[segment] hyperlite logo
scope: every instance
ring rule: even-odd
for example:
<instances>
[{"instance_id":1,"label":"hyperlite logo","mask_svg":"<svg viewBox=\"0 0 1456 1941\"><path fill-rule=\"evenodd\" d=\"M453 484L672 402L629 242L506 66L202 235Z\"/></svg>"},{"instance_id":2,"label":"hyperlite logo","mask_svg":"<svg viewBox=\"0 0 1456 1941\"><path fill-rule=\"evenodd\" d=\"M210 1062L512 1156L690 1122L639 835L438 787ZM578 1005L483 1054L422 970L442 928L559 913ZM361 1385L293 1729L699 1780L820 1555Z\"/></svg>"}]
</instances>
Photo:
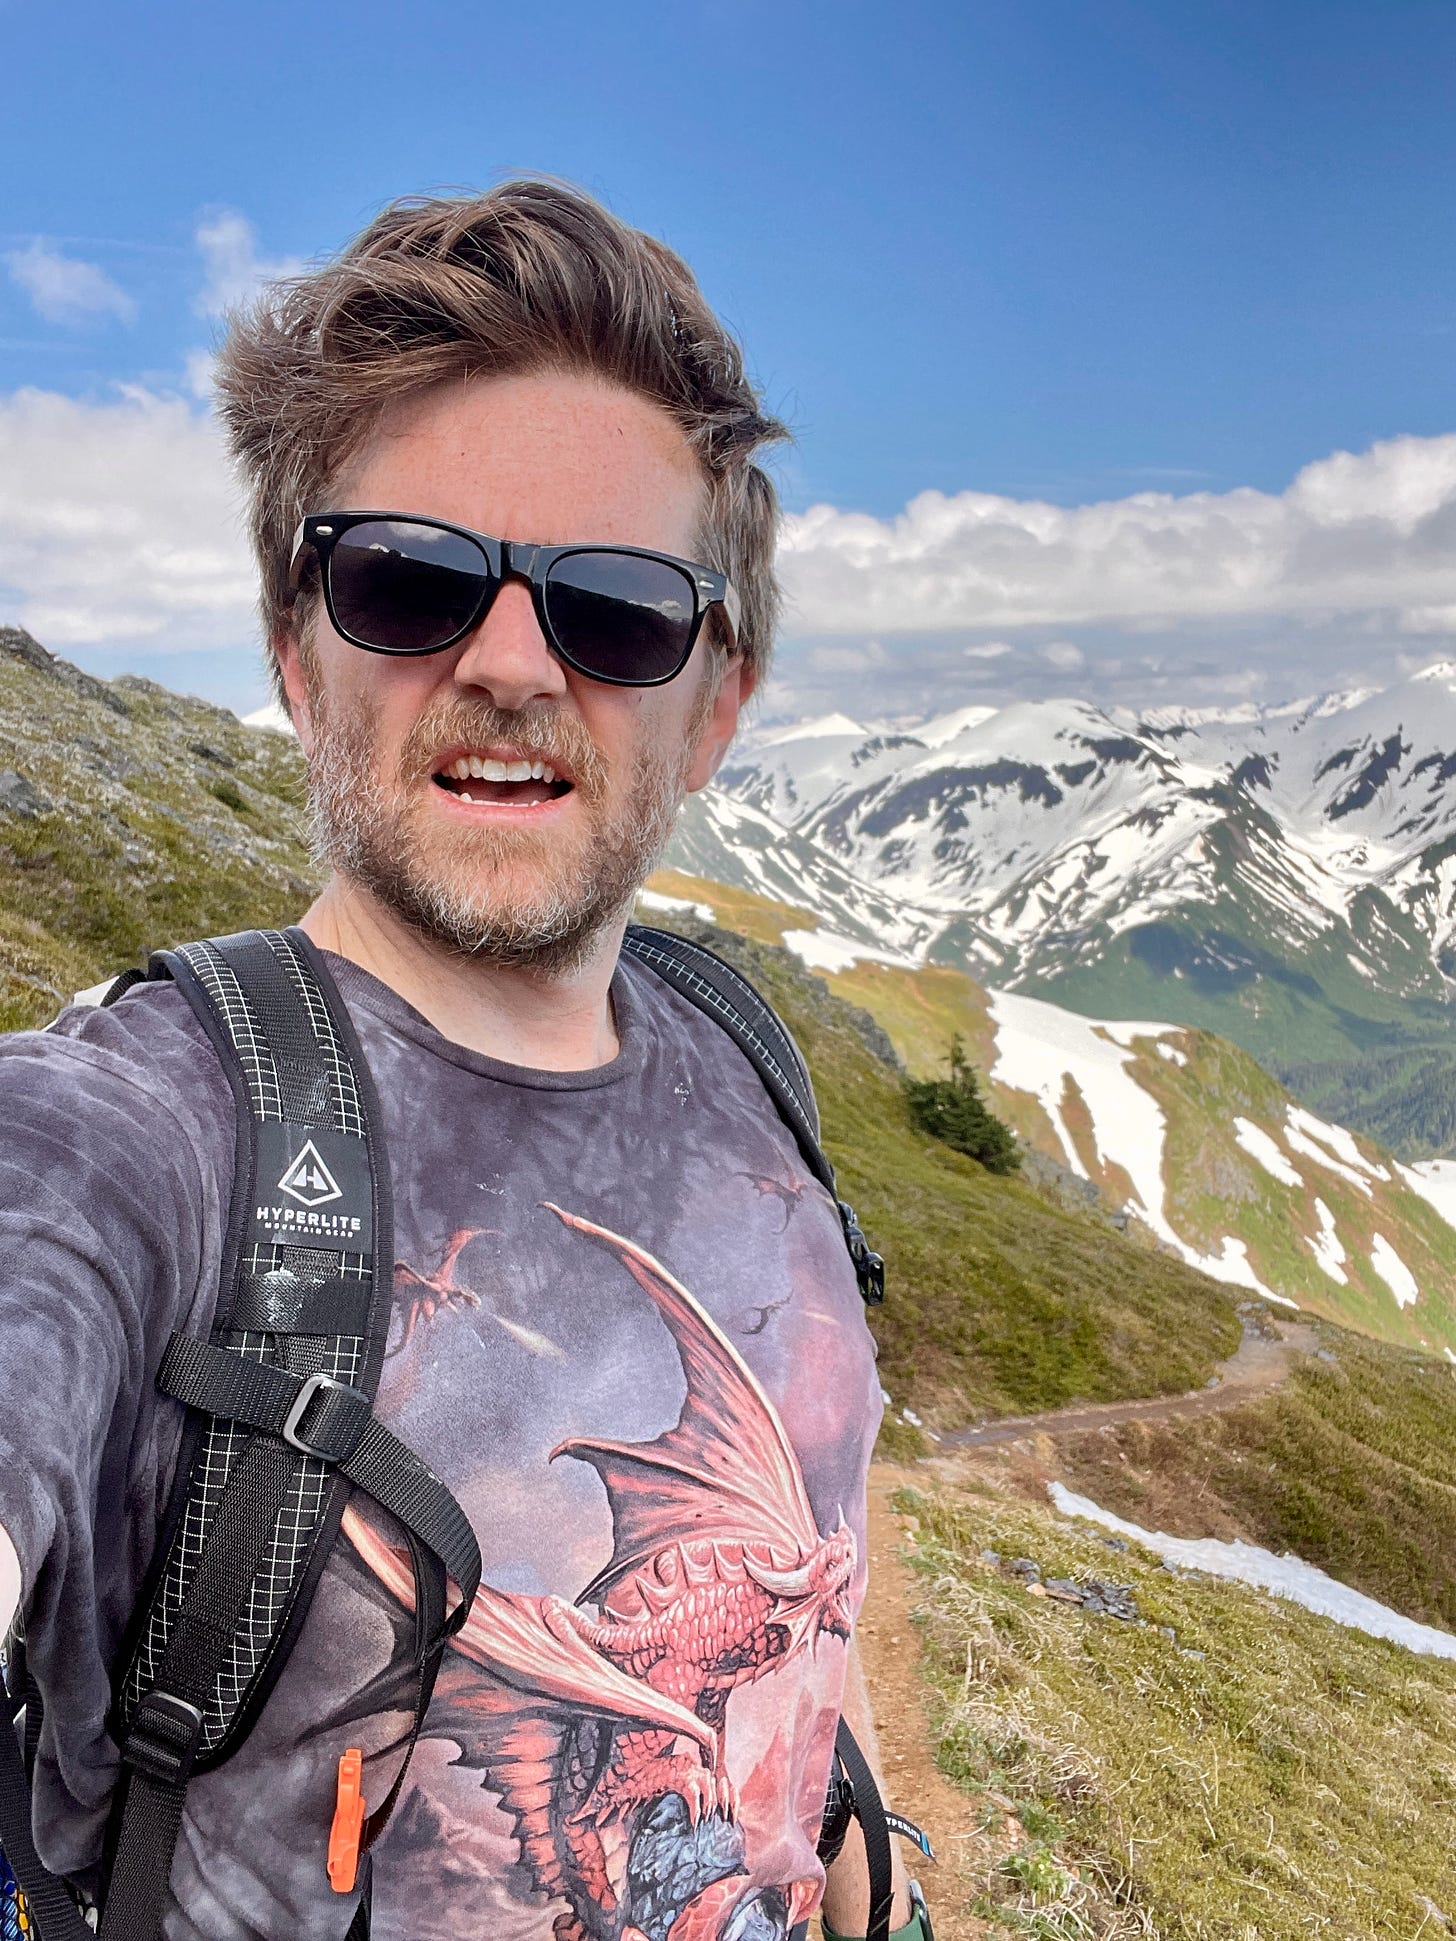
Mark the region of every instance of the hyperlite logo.
<instances>
[{"instance_id":1,"label":"hyperlite logo","mask_svg":"<svg viewBox=\"0 0 1456 1941\"><path fill-rule=\"evenodd\" d=\"M278 1181L277 1189L308 1209L314 1209L342 1197L341 1191L311 1139Z\"/></svg>"},{"instance_id":2,"label":"hyperlite logo","mask_svg":"<svg viewBox=\"0 0 1456 1941\"><path fill-rule=\"evenodd\" d=\"M323 1128L266 1121L256 1125L257 1149L256 1175L261 1191L255 1210L252 1238L259 1243L345 1246L366 1252L372 1243L372 1192L366 1145L362 1138Z\"/></svg>"}]
</instances>

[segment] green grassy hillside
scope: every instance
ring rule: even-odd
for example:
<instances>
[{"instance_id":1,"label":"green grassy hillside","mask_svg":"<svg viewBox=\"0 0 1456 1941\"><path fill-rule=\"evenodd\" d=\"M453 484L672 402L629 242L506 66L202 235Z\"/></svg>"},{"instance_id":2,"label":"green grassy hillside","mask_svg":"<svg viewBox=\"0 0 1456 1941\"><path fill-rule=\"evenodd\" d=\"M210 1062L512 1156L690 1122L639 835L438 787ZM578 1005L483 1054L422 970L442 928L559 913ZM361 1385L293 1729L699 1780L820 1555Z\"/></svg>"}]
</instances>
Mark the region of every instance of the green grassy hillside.
<instances>
[{"instance_id":1,"label":"green grassy hillside","mask_svg":"<svg viewBox=\"0 0 1456 1941\"><path fill-rule=\"evenodd\" d=\"M1130 1425L1063 1440L1057 1446L1057 1473L1068 1485L1137 1524L1179 1535L1241 1537L1281 1554L1285 1549L1412 1617L1456 1632L1456 1369L1447 1362L1325 1328L1321 1355L1297 1365L1284 1388L1225 1414Z\"/></svg>"},{"instance_id":2,"label":"green grassy hillside","mask_svg":"<svg viewBox=\"0 0 1456 1941\"><path fill-rule=\"evenodd\" d=\"M1296 957L1286 945L1252 932L1246 913L1231 904L1195 916L1183 913L1098 942L1088 959L1028 981L1026 991L1095 1017L1153 1017L1213 1031L1241 1047L1315 1106L1409 1159L1456 1151L1456 1053L1451 1044L1451 1015L1426 943L1404 913L1374 891L1355 913L1385 941L1389 960L1389 982L1377 987L1350 965L1349 933L1339 924L1325 937L1306 940Z\"/></svg>"},{"instance_id":3,"label":"green grassy hillside","mask_svg":"<svg viewBox=\"0 0 1456 1941\"><path fill-rule=\"evenodd\" d=\"M1155 1212L1195 1259L1219 1261L1234 1252L1258 1287L1336 1323L1411 1347L1456 1347L1456 1232L1416 1188L1418 1181L1382 1149L1315 1120L1290 1124L1294 1099L1235 1042L1192 1028L1140 1036L1124 1046L1125 1104L1151 1099L1161 1121L1161 1203ZM1067 1066L1060 1097L1018 1088L1003 1075L1004 1031L990 993L961 971L943 966L912 968L861 959L827 975L833 992L874 1015L908 1068L919 1076L943 1072L947 1046L958 1035L988 1082L990 1100L1027 1147L1064 1162L1069 1139L1082 1171L1113 1204L1148 1212L1128 1170L1135 1145L1117 1108L1095 1120L1074 1071L1106 1042L1093 1024L1063 1019ZM813 916L749 893L666 872L653 885L682 902L709 908L730 928L769 942L814 925ZM1124 1000L1109 1015L1157 1018Z\"/></svg>"},{"instance_id":4,"label":"green grassy hillside","mask_svg":"<svg viewBox=\"0 0 1456 1941\"><path fill-rule=\"evenodd\" d=\"M1004 1496L947 1490L901 1497L914 1519L914 1560L941 1767L976 1801L980 1824L1003 1829L1005 1859L958 1889L990 1933L1066 1941L1143 1936L1159 1941L1341 1941L1446 1935L1456 1910L1456 1866L1450 1837L1456 1797L1456 1663L1412 1654L1236 1584L1171 1572L1137 1546L1112 1550L1102 1534ZM1113 1582L1131 1593L1136 1620L1123 1623L1035 1593L1000 1560L1032 1561L1044 1581Z\"/></svg>"},{"instance_id":5,"label":"green grassy hillside","mask_svg":"<svg viewBox=\"0 0 1456 1941\"><path fill-rule=\"evenodd\" d=\"M0 1030L45 1023L73 992L173 941L294 918L311 897L314 875L304 834L302 757L290 737L247 728L231 713L140 680L97 681L53 657L18 629L0 629Z\"/></svg>"}]
</instances>

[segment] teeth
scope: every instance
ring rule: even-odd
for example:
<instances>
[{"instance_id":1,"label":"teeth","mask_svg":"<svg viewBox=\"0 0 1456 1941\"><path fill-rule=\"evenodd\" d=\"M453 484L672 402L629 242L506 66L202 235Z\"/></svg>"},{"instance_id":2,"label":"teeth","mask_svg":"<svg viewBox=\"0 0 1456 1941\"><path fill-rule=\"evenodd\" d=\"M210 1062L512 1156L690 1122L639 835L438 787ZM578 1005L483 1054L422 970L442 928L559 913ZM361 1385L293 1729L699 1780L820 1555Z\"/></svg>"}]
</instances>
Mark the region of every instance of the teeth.
<instances>
[{"instance_id":1,"label":"teeth","mask_svg":"<svg viewBox=\"0 0 1456 1941\"><path fill-rule=\"evenodd\" d=\"M474 803L475 799L468 790L463 789L459 791L459 799L468 803Z\"/></svg>"},{"instance_id":2,"label":"teeth","mask_svg":"<svg viewBox=\"0 0 1456 1941\"><path fill-rule=\"evenodd\" d=\"M547 762L519 759L506 762L471 754L458 756L440 772L459 783L473 779L515 783L533 780L553 784L557 778L555 769ZM471 799L467 793L462 799Z\"/></svg>"}]
</instances>

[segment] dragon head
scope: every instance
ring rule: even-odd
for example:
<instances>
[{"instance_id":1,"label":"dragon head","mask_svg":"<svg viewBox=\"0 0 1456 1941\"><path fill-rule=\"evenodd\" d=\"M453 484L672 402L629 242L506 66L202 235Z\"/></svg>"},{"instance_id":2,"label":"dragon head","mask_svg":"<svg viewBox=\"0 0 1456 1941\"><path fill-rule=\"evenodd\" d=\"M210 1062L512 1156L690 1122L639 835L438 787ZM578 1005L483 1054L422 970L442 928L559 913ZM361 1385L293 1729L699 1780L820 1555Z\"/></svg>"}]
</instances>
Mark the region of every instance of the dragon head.
<instances>
[{"instance_id":1,"label":"dragon head","mask_svg":"<svg viewBox=\"0 0 1456 1941\"><path fill-rule=\"evenodd\" d=\"M786 1571L764 1566L745 1554L744 1569L749 1578L777 1601L772 1622L785 1628L787 1652L816 1646L820 1637L826 1634L848 1640L852 1626L850 1596L857 1559L856 1540L841 1516L837 1529L796 1566Z\"/></svg>"}]
</instances>

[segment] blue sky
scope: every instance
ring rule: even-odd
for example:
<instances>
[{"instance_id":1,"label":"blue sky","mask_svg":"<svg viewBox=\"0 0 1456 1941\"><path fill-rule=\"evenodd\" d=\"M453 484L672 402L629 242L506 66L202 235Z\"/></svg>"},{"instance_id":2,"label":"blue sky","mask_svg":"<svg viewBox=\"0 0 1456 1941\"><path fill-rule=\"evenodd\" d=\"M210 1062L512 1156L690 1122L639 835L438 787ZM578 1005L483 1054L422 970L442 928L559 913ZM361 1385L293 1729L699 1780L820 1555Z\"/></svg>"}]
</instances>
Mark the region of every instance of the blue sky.
<instances>
[{"instance_id":1,"label":"blue sky","mask_svg":"<svg viewBox=\"0 0 1456 1941\"><path fill-rule=\"evenodd\" d=\"M800 440L779 471L789 509L835 508L785 549L795 615L783 656L784 707L812 706L854 671L884 712L1075 685L1111 698L1283 690L1318 670L1439 652L1456 639L1456 593L1438 544L1456 489L1456 7L1440 1L997 0L885 7L695 0L672 6L349 5L318 13L274 4L48 8L0 0L5 89L0 308L0 526L0 618L26 618L48 643L104 673L133 667L241 706L261 696L235 550L188 577L156 563L182 523L228 525L197 376L218 301L267 268L332 251L390 195L546 169L575 179L683 251L747 345L752 368ZM124 547L66 566L65 537L123 501L135 510L136 584L119 607L103 582L126 568ZM852 515L870 515L881 567L866 581ZM1321 473L1291 500L1291 480L1342 450L1359 464ZM903 508L926 491L949 499L909 519ZM1126 508L1109 525L1084 516L1097 503Z\"/></svg>"}]
</instances>

